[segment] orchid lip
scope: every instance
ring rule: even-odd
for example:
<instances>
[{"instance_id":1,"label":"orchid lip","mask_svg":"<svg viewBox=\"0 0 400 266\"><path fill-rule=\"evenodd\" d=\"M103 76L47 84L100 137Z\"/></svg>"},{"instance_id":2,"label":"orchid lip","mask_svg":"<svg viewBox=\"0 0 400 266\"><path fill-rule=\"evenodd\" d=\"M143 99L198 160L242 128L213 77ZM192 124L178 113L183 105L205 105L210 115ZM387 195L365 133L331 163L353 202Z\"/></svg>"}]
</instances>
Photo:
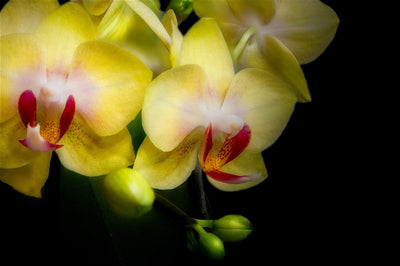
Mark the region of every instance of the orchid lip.
<instances>
[{"instance_id":1,"label":"orchid lip","mask_svg":"<svg viewBox=\"0 0 400 266\"><path fill-rule=\"evenodd\" d=\"M244 124L241 130L233 136L229 134L216 155L210 155L213 145L212 123L210 123L204 135L201 150L199 154L199 158L204 172L210 177L218 181L226 183L236 184L258 180L257 179L261 177L257 174L253 176L243 175L237 175L220 171L222 167L240 155L250 142L251 132L248 125Z\"/></svg>"},{"instance_id":2,"label":"orchid lip","mask_svg":"<svg viewBox=\"0 0 400 266\"><path fill-rule=\"evenodd\" d=\"M18 108L21 120L27 128L27 134L25 139L20 141L20 143L34 151L45 152L54 151L64 146L56 144L65 134L68 130L73 120L75 112L75 102L74 98L71 94L66 101L65 105L59 120L57 121L44 121L41 126L38 122L36 117L37 107L37 100L32 90L26 90L21 95L18 102Z\"/></svg>"}]
</instances>

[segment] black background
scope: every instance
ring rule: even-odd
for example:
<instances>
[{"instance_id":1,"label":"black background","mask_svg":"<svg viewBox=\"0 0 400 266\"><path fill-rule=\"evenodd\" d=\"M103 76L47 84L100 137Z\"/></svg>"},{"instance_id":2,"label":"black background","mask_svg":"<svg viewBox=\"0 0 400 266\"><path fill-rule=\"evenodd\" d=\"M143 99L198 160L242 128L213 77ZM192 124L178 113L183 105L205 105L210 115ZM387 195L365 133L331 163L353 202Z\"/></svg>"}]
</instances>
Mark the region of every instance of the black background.
<instances>
[{"instance_id":1,"label":"black background","mask_svg":"<svg viewBox=\"0 0 400 266\"><path fill-rule=\"evenodd\" d=\"M334 9L341 21L335 38L329 47L319 58L303 67L313 101L305 104L297 104L295 111L285 131L276 143L263 153L269 174L268 179L258 186L244 191L229 193L218 191L206 182L205 187L211 207L210 213L215 218L231 213L243 214L252 221L255 229L248 239L241 242L225 244L227 258L222 262L214 262L194 256L187 252L184 231L169 213L156 209L141 221L123 221L111 217L98 192L99 183L74 175L68 180L58 178L59 169L57 158L53 155L51 174L43 190L43 199L35 199L23 196L4 183L0 183L0 230L2 247L0 251L2 259L13 259L11 265L29 262L53 265L151 265L158 263L169 265L188 262L192 265L197 263L226 264L241 262L278 265L292 263L310 263L319 265L328 263L357 262L362 254L357 249L360 242L369 240L363 233L358 220L354 219L364 207L365 202L357 196L362 187L354 185L362 174L358 161L359 148L362 143L357 129L362 123L363 111L353 106L358 99L354 97L362 88L360 81L365 73L357 73L361 66L359 51L360 41L359 19L355 19L354 10L343 1L324 1ZM175 192L162 192L193 215L197 215L196 207L186 203L194 198L178 195L187 189L186 185ZM363 254L364 259L374 255Z\"/></svg>"}]
</instances>

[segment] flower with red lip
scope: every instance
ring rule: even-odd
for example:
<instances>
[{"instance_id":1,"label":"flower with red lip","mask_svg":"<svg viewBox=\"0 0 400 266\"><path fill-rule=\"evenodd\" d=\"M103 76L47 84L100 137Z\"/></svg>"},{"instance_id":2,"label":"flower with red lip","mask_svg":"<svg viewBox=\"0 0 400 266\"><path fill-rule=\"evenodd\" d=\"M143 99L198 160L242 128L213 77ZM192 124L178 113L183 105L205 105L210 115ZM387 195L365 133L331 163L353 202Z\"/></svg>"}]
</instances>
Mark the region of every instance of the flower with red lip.
<instances>
[{"instance_id":1,"label":"flower with red lip","mask_svg":"<svg viewBox=\"0 0 400 266\"><path fill-rule=\"evenodd\" d=\"M0 87L1 91L0 104L0 179L26 195L40 197L40 190L47 178L52 151L56 152L62 164L67 168L87 176L105 175L114 169L133 165L134 155L130 134L126 127L129 122L133 120L141 109L145 88L152 78L152 73L141 61L131 54L111 44L96 40L95 27L89 16L81 6L75 3L67 3L43 17L38 18L39 23L36 30L25 30L26 21L17 32L10 32L0 37L1 55ZM15 4L19 1L10 1L1 12L2 22L2 30L14 21L5 19L13 17L17 22L33 16L26 16L28 6ZM50 1L26 0L23 2L37 7L32 10L42 10L44 5Z\"/></svg>"},{"instance_id":2,"label":"flower with red lip","mask_svg":"<svg viewBox=\"0 0 400 266\"><path fill-rule=\"evenodd\" d=\"M211 183L219 189L229 191L245 189L260 183L268 176L261 152L272 144L279 136L289 120L297 99L295 94L286 84L269 72L254 68L242 70L235 74L229 50L221 32L215 21L210 18L202 18L186 33L174 55L175 67L161 74L147 87L142 111L143 126L147 136L138 151L134 166L144 176L155 189L172 189L183 183L190 175L198 160Z\"/></svg>"}]
</instances>

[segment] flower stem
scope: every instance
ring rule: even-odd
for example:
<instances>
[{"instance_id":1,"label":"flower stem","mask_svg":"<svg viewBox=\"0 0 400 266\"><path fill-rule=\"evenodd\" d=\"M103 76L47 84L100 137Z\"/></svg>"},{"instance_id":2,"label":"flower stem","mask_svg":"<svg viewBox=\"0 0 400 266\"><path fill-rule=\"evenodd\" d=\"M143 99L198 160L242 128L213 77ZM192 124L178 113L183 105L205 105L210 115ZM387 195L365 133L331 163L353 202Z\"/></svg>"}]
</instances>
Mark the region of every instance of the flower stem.
<instances>
[{"instance_id":1,"label":"flower stem","mask_svg":"<svg viewBox=\"0 0 400 266\"><path fill-rule=\"evenodd\" d=\"M191 217L185 212L166 198L158 193L155 193L156 197L155 199L158 204L169 210L182 220L185 225L191 225L197 223L196 220Z\"/></svg>"},{"instance_id":2,"label":"flower stem","mask_svg":"<svg viewBox=\"0 0 400 266\"><path fill-rule=\"evenodd\" d=\"M198 210L199 208L201 218L205 219L209 219L210 217L208 205L208 200L205 191L204 185L203 172L201 166L199 162L197 162L196 167L192 175L194 176L192 178L193 180L195 188L193 189L198 203Z\"/></svg>"},{"instance_id":3,"label":"flower stem","mask_svg":"<svg viewBox=\"0 0 400 266\"><path fill-rule=\"evenodd\" d=\"M252 26L248 28L242 36L238 43L234 49L233 54L233 61L236 63L239 57L242 53L244 49L251 37L255 34L257 30L256 27Z\"/></svg>"}]
</instances>

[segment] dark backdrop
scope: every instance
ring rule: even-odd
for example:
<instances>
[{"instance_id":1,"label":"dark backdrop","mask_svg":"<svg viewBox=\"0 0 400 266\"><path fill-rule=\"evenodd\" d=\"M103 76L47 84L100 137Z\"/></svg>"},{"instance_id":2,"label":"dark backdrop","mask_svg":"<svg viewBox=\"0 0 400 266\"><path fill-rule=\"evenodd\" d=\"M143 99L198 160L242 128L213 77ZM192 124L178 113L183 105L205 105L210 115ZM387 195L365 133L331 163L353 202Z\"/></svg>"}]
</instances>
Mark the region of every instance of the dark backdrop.
<instances>
[{"instance_id":1,"label":"dark backdrop","mask_svg":"<svg viewBox=\"0 0 400 266\"><path fill-rule=\"evenodd\" d=\"M295 111L285 131L276 143L263 153L269 174L268 179L257 187L239 192L229 193L218 191L205 181L205 188L211 207L210 213L214 218L230 213L237 213L248 217L254 224L254 232L243 242L226 244L226 260L217 264L226 264L239 261L281 264L290 262L324 264L328 262L341 262L347 257L347 262L354 259L354 248L359 239L357 226L352 218L359 208L358 203L350 195L354 193L353 180L359 173L356 165L358 136L355 132L361 114L359 110L350 108L354 102L353 93L360 90L355 72L359 64L357 53L357 23L344 1L324 1L333 8L341 20L336 37L326 51L319 58L303 67L313 101L305 104L297 104ZM0 238L2 245L0 255L4 260L9 258L17 264L31 261L39 264L60 265L67 263L74 265L149 265L160 263L167 265L188 262L192 265L210 261L192 256L186 251L184 230L169 213L159 209L154 210L140 221L128 221L113 217L101 197L101 183L71 173L59 167L57 157L53 156L51 174L43 190L43 199L35 199L23 196L4 183L0 183ZM162 192L192 215L198 215L196 206L187 202L196 200L188 193L190 184L186 184L174 191ZM59 178L60 171L69 174L68 178Z\"/></svg>"}]
</instances>

